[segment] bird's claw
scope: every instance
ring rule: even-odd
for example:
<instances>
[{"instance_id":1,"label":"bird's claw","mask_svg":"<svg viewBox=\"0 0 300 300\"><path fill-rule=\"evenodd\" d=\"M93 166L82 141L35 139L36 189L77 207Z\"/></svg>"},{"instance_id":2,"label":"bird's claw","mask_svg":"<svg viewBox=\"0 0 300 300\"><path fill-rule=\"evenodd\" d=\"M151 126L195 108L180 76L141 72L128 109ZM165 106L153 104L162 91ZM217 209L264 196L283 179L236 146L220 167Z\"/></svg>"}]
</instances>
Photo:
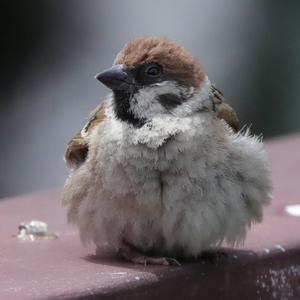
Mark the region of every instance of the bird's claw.
<instances>
[{"instance_id":1,"label":"bird's claw","mask_svg":"<svg viewBox=\"0 0 300 300\"><path fill-rule=\"evenodd\" d=\"M142 256L138 256L130 259L133 263L140 264L144 265L145 266L150 265L154 265L173 266L181 266L181 264L176 259L168 257L154 257Z\"/></svg>"},{"instance_id":2,"label":"bird's claw","mask_svg":"<svg viewBox=\"0 0 300 300\"><path fill-rule=\"evenodd\" d=\"M145 266L148 265L154 265L173 266L181 266L181 265L175 258L167 257L158 257L146 256L141 253L137 248L129 244L130 243L123 242L122 246L119 250L119 252L120 256L124 258L125 260L130 261L136 264L140 264Z\"/></svg>"}]
</instances>

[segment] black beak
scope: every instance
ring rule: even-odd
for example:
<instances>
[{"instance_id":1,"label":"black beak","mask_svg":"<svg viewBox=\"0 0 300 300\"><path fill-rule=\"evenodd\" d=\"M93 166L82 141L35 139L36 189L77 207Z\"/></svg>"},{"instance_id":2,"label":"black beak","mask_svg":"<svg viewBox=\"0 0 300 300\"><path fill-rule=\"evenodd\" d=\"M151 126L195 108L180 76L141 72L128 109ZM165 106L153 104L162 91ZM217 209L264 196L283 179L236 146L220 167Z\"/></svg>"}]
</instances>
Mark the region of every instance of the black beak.
<instances>
[{"instance_id":1,"label":"black beak","mask_svg":"<svg viewBox=\"0 0 300 300\"><path fill-rule=\"evenodd\" d=\"M102 72L96 75L95 78L112 90L127 90L131 88L132 87L134 83L134 79L132 75L125 69L123 65L119 64L113 66L109 69Z\"/></svg>"}]
</instances>

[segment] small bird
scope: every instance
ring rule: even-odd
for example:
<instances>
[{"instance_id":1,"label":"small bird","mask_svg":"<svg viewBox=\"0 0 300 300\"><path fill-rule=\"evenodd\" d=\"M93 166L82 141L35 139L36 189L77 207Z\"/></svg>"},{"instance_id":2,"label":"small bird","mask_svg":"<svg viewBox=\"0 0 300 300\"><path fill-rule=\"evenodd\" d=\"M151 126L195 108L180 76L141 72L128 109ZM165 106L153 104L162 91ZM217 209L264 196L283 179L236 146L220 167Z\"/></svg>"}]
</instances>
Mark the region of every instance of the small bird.
<instances>
[{"instance_id":1,"label":"small bird","mask_svg":"<svg viewBox=\"0 0 300 300\"><path fill-rule=\"evenodd\" d=\"M67 208L68 221L78 226L83 244L93 242L99 249L105 242L125 259L135 263L164 265L177 264L178 259L195 258L205 251L224 242L234 245L243 241L251 224L262 220L264 206L271 201L271 185L267 159L261 139L250 134L248 130L240 130L236 114L226 101L223 95L210 81L203 68L191 54L176 42L164 37L141 37L129 41L118 54L112 67L96 75L97 79L113 91L94 111L84 127L69 143L64 157L71 171L64 187L63 203Z\"/></svg>"}]
</instances>

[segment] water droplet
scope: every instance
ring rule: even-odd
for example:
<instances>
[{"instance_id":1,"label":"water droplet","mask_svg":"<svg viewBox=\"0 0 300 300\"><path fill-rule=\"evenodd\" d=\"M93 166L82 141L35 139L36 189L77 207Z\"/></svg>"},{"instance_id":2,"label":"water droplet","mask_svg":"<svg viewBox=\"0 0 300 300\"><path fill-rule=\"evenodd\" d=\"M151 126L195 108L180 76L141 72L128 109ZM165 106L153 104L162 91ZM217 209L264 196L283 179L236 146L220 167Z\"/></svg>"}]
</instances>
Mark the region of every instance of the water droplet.
<instances>
[{"instance_id":1,"label":"water droplet","mask_svg":"<svg viewBox=\"0 0 300 300\"><path fill-rule=\"evenodd\" d=\"M31 241L43 239L54 239L58 237L56 234L50 233L48 231L48 226L45 222L34 220L30 221L19 224L18 229L18 236L17 234L18 239L23 240L31 240Z\"/></svg>"}]
</instances>

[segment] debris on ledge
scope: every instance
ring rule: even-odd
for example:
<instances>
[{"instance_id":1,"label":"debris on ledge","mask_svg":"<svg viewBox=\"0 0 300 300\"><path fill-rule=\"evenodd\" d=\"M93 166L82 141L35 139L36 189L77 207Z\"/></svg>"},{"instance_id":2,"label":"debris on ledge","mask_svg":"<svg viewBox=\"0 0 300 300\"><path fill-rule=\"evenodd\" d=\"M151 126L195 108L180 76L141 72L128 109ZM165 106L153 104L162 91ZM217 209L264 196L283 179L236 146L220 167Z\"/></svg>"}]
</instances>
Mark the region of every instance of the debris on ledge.
<instances>
[{"instance_id":1,"label":"debris on ledge","mask_svg":"<svg viewBox=\"0 0 300 300\"><path fill-rule=\"evenodd\" d=\"M48 227L47 223L41 221L33 220L25 223L20 223L18 227L18 233L17 238L21 240L28 240L32 241L37 240L42 240L53 239L58 238L58 235L54 233L49 233L48 231Z\"/></svg>"}]
</instances>

